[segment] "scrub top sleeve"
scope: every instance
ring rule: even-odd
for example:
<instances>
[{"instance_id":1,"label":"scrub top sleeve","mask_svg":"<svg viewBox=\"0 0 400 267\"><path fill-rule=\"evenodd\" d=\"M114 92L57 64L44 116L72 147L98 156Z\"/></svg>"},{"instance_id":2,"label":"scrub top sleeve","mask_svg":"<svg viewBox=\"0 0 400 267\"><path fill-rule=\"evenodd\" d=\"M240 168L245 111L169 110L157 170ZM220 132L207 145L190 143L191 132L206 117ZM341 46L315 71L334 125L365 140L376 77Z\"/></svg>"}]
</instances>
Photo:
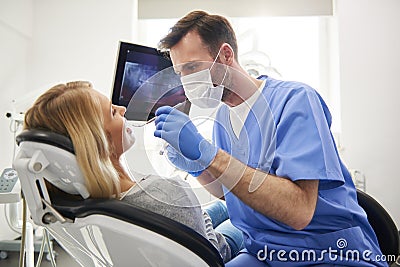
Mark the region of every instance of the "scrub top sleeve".
<instances>
[{"instance_id":1,"label":"scrub top sleeve","mask_svg":"<svg viewBox=\"0 0 400 267\"><path fill-rule=\"evenodd\" d=\"M281 115L277 122L276 141L276 151L273 166L276 175L282 177L286 177L294 181L299 180L319 180L320 189L327 189L339 186L345 182L341 171L340 162L330 130L330 114L325 104L314 89L304 86L301 88L294 89L288 93L283 105Z\"/></svg>"}]
</instances>

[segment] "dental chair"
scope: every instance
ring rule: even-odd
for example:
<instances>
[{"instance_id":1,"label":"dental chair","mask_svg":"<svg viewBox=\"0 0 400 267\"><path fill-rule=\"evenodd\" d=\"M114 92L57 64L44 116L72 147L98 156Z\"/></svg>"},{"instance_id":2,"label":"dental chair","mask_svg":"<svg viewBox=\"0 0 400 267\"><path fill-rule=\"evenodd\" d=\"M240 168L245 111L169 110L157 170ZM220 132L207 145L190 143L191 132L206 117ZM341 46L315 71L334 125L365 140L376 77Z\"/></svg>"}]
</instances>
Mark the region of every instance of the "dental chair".
<instances>
[{"instance_id":1,"label":"dental chair","mask_svg":"<svg viewBox=\"0 0 400 267\"><path fill-rule=\"evenodd\" d=\"M357 197L359 204L365 211L367 215L370 224L374 230L378 240L381 250L382 254L387 257L387 261L389 265L395 262L398 263L400 262L399 254L400 256L400 240L399 233L397 227L395 223L389 214L384 207L380 205L380 203L368 194L358 189L357 190Z\"/></svg>"},{"instance_id":2,"label":"dental chair","mask_svg":"<svg viewBox=\"0 0 400 267\"><path fill-rule=\"evenodd\" d=\"M82 266L86 267L95 266L191 266L195 267L206 266L211 266L215 267L224 266L223 261L215 247L202 236L187 226L160 215L115 199L90 199L82 178L74 153L74 149L71 141L68 137L45 131L32 130L24 131L18 135L16 140L19 147L19 151L14 161L13 166L18 173L23 193L32 218L35 224L45 227L58 243L62 247ZM78 194L83 198L72 200L50 195L46 188L45 180L56 186L61 184L63 188L68 188L65 193Z\"/></svg>"}]
</instances>

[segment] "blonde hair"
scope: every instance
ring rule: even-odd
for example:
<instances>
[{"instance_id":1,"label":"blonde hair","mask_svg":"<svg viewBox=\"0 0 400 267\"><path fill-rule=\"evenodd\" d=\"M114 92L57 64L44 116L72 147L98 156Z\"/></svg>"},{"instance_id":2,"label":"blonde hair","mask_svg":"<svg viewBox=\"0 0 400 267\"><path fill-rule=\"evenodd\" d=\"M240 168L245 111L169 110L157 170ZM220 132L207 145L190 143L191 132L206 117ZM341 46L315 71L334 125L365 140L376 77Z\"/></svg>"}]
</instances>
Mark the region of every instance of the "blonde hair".
<instances>
[{"instance_id":1,"label":"blonde hair","mask_svg":"<svg viewBox=\"0 0 400 267\"><path fill-rule=\"evenodd\" d=\"M112 150L112 145L108 136L103 127L103 117L99 99L89 92L93 89L91 83L82 81L77 81L57 85L53 87L39 97L32 106L25 114L24 129L39 129L48 130L69 137L72 141L74 147L77 160L85 179L86 185L91 197L96 198L110 198L113 194L120 195L120 190L119 175L111 160Z\"/></svg>"}]
</instances>

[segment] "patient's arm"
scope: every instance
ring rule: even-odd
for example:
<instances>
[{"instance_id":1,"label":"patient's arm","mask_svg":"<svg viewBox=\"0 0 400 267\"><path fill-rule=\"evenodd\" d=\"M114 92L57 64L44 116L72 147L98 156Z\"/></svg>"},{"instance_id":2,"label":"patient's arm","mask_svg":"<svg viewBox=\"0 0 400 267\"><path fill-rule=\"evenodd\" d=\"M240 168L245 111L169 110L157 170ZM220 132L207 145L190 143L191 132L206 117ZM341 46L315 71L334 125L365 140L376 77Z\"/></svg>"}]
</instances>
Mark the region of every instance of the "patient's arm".
<instances>
[{"instance_id":1,"label":"patient's arm","mask_svg":"<svg viewBox=\"0 0 400 267\"><path fill-rule=\"evenodd\" d=\"M212 234L213 229L207 228L206 219L196 196L189 184L179 178L175 179L168 179L152 175L146 177L135 186L122 200L131 204L142 207L151 211L157 213L186 225L193 229L206 238L218 249L224 260L230 259L230 251L228 254L227 244L223 236L217 233Z\"/></svg>"},{"instance_id":2,"label":"patient's arm","mask_svg":"<svg viewBox=\"0 0 400 267\"><path fill-rule=\"evenodd\" d=\"M195 194L189 184L178 178L176 179L157 177L159 176L151 175L146 177L135 186L122 200L129 203L149 210L153 212L157 213L186 225L205 236L204 220L200 204Z\"/></svg>"}]
</instances>

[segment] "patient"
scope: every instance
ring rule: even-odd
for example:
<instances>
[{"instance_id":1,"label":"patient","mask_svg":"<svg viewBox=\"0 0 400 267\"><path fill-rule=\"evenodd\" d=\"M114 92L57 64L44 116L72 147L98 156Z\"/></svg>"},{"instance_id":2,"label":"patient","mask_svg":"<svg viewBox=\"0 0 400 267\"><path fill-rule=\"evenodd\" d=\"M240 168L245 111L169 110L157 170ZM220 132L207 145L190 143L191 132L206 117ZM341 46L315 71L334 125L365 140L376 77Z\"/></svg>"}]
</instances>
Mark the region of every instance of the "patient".
<instances>
[{"instance_id":1,"label":"patient","mask_svg":"<svg viewBox=\"0 0 400 267\"><path fill-rule=\"evenodd\" d=\"M198 200L188 184L179 178L166 178L153 175L148 175L135 180L125 166L121 157L125 151L131 147L135 141L132 130L125 127L125 107L112 105L108 98L93 88L91 83L78 81L54 86L38 98L31 108L25 114L24 128L48 130L69 137L74 146L77 161L84 176L87 189L91 198L117 198L121 200L150 210L175 220L192 228L205 237L217 248L225 262L229 261L242 247L243 240L240 232L227 221L227 214L226 207L220 203L210 209L211 219L207 212L202 210ZM47 182L50 190L58 190ZM218 231L219 226L223 231Z\"/></svg>"}]
</instances>

